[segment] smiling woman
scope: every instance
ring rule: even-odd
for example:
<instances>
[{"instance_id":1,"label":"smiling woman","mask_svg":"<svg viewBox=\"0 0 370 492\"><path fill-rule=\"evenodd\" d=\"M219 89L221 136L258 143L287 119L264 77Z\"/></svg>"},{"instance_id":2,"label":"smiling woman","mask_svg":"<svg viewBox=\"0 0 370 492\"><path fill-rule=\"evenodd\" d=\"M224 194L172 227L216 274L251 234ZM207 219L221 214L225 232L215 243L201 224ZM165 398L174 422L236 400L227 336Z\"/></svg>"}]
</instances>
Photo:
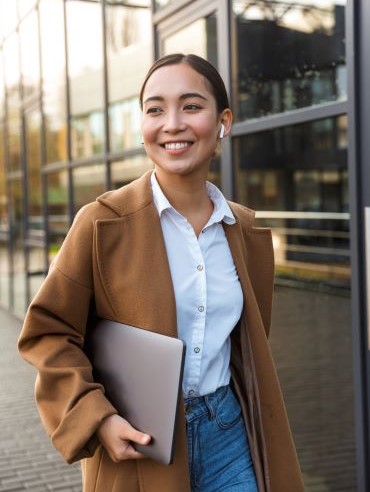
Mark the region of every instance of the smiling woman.
<instances>
[{"instance_id":1,"label":"smiling woman","mask_svg":"<svg viewBox=\"0 0 370 492\"><path fill-rule=\"evenodd\" d=\"M142 133L146 152L154 163L158 180L163 188L172 188L172 181L181 182L174 176L182 175L181 183L188 183L194 193L194 184L198 182L202 196L204 192L204 182L208 173L209 166L216 149L222 124L224 134L228 135L231 125L231 111L227 108L218 114L216 101L204 77L186 64L165 66L155 71L146 84L143 94L143 104ZM165 85L165 80L171 80L170 88ZM195 209L197 205L192 201ZM205 217L205 222L209 217Z\"/></svg>"},{"instance_id":2,"label":"smiling woman","mask_svg":"<svg viewBox=\"0 0 370 492\"><path fill-rule=\"evenodd\" d=\"M209 492L217 490L233 492L303 492L302 478L267 340L270 325L273 282L273 250L270 230L254 228L254 211L227 201L219 189L205 179L221 139L230 133L232 116L224 84L216 69L206 60L194 55L175 54L164 57L153 65L144 81L140 95L142 111L142 133L146 152L155 167L141 178L115 191L108 192L81 209L44 283L29 309L19 343L21 354L38 368L37 397L41 415L54 443L69 463L83 458L84 491L136 492L140 487L149 492ZM183 401L179 411L173 465L165 467L136 451L135 444L148 445L155 437L133 427L112 405L100 385L94 381L92 367L82 351L91 311L102 317L182 339L187 347L182 387Z\"/></svg>"},{"instance_id":3,"label":"smiling woman","mask_svg":"<svg viewBox=\"0 0 370 492\"><path fill-rule=\"evenodd\" d=\"M198 234L208 220L213 208L204 187L212 159L215 155L220 139L229 134L232 121L232 117L225 88L219 81L216 70L207 62L200 62L201 58L191 55L184 57L175 54L163 58L153 66L144 82L140 95L140 101L143 112L142 121L142 134L146 152L155 165L156 176L167 197L171 196L171 202L177 210L182 212L193 226ZM180 192L181 189L190 191L191 197L190 203L186 205L184 192ZM194 190L198 190L198 199L195 200ZM171 79L170 87L165 83ZM175 196L176 188L180 193Z\"/></svg>"}]
</instances>

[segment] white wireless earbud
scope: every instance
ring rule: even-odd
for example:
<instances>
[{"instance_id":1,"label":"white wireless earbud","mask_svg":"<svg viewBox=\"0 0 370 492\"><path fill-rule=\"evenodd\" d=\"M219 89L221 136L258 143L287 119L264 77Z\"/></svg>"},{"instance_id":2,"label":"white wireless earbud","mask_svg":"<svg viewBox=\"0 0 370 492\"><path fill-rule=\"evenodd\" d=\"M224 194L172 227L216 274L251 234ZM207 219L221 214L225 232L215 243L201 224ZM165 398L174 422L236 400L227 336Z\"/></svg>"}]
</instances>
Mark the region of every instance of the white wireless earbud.
<instances>
[{"instance_id":1,"label":"white wireless earbud","mask_svg":"<svg viewBox=\"0 0 370 492\"><path fill-rule=\"evenodd\" d=\"M219 137L221 139L223 139L225 131L225 129L224 124L221 124L220 132Z\"/></svg>"}]
</instances>

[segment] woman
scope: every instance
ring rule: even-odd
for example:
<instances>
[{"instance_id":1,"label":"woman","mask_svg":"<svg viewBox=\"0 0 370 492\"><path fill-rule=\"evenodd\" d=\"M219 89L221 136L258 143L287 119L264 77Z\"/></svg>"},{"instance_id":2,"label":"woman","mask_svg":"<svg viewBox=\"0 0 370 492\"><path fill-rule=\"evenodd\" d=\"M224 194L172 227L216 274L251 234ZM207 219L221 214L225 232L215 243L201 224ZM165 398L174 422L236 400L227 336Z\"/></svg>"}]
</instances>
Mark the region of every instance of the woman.
<instances>
[{"instance_id":1,"label":"woman","mask_svg":"<svg viewBox=\"0 0 370 492\"><path fill-rule=\"evenodd\" d=\"M145 492L221 491L303 492L301 476L267 340L270 320L273 283L273 256L270 231L253 227L254 213L244 207L226 201L218 189L205 181L209 167L222 139L230 133L232 116L224 84L213 66L198 56L175 54L163 58L151 66L140 93L143 143L155 169L122 189L106 193L80 211L44 283L29 309L19 343L21 355L38 368L36 395L41 416L54 444L68 463L82 459L84 491ZM151 437L131 427L107 400L100 385L93 381L91 366L83 351L85 330L92 308L99 316L184 339L187 345L183 387L184 397L177 425L174 465L165 466L144 457L133 448L135 443L148 444Z\"/></svg>"}]
</instances>

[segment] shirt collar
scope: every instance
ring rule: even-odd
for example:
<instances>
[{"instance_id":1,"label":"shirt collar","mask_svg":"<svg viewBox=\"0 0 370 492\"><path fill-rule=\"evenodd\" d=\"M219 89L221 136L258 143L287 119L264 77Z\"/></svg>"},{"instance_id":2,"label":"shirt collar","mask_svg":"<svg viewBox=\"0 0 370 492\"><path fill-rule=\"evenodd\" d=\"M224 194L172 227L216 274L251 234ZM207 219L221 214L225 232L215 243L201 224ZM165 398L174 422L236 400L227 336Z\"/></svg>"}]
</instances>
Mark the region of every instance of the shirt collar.
<instances>
[{"instance_id":1,"label":"shirt collar","mask_svg":"<svg viewBox=\"0 0 370 492\"><path fill-rule=\"evenodd\" d=\"M209 226L212 223L224 221L227 225L235 224L236 221L231 209L221 191L213 184L207 181L206 184L207 192L214 205L214 209L211 217L208 223ZM151 179L151 183L153 194L153 200L160 216L165 209L174 209L163 192L156 178L155 171L152 172Z\"/></svg>"}]
</instances>

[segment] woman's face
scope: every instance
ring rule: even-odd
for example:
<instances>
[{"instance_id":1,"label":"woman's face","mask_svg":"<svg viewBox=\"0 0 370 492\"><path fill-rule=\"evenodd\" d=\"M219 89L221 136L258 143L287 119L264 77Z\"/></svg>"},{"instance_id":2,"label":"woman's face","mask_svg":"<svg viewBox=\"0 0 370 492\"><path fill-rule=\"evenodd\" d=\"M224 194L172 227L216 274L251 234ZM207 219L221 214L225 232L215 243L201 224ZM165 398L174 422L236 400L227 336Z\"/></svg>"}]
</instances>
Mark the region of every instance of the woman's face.
<instances>
[{"instance_id":1,"label":"woman's face","mask_svg":"<svg viewBox=\"0 0 370 492\"><path fill-rule=\"evenodd\" d=\"M215 151L219 137L221 122L225 125L225 135L229 132L231 123L231 111L227 109L218 115L216 101L209 87L208 82L203 76L186 64L176 64L162 67L156 70L147 81L143 95L142 133L146 152L155 165L157 177L175 175L192 175L205 179L210 163Z\"/></svg>"}]
</instances>

